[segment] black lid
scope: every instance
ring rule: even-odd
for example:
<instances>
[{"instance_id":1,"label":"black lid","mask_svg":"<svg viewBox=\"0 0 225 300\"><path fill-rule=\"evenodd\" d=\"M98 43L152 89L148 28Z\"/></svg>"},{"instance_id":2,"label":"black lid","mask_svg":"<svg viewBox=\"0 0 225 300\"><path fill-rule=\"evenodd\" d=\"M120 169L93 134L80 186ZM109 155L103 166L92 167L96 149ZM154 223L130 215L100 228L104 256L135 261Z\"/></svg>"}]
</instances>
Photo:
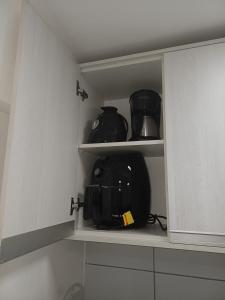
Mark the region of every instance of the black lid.
<instances>
[{"instance_id":1,"label":"black lid","mask_svg":"<svg viewBox=\"0 0 225 300\"><path fill-rule=\"evenodd\" d=\"M142 89L137 91L136 91L130 96L130 100L139 98L144 99L150 99L148 98L154 99L158 99L156 100L161 101L161 99L158 93L152 90Z\"/></svg>"},{"instance_id":2,"label":"black lid","mask_svg":"<svg viewBox=\"0 0 225 300\"><path fill-rule=\"evenodd\" d=\"M141 90L135 91L130 97L130 99L131 111L135 112L144 112L150 114L158 114L160 113L161 105L161 98L158 93L152 90L143 89Z\"/></svg>"},{"instance_id":3,"label":"black lid","mask_svg":"<svg viewBox=\"0 0 225 300\"><path fill-rule=\"evenodd\" d=\"M101 109L105 112L117 112L117 108L112 106L102 106Z\"/></svg>"}]
</instances>

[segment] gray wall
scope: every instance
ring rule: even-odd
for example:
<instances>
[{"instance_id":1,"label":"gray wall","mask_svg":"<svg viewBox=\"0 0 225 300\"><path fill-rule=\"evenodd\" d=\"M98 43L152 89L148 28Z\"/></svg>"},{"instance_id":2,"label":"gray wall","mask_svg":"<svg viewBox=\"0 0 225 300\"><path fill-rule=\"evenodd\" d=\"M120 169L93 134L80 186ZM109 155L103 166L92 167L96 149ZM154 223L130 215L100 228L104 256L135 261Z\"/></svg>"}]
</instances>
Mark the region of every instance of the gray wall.
<instances>
[{"instance_id":1,"label":"gray wall","mask_svg":"<svg viewBox=\"0 0 225 300\"><path fill-rule=\"evenodd\" d=\"M128 246L97 243L87 243L86 248L86 259L85 300L134 300L138 299L153 300L196 300L225 300L225 255L221 254L209 254L198 252L176 250L156 249L145 247Z\"/></svg>"},{"instance_id":2,"label":"gray wall","mask_svg":"<svg viewBox=\"0 0 225 300\"><path fill-rule=\"evenodd\" d=\"M79 296L79 285L82 281L83 257L83 243L67 241L61 241L8 262L0 265L0 300L71 300L75 298L71 296L76 294L76 299L82 299Z\"/></svg>"}]
</instances>

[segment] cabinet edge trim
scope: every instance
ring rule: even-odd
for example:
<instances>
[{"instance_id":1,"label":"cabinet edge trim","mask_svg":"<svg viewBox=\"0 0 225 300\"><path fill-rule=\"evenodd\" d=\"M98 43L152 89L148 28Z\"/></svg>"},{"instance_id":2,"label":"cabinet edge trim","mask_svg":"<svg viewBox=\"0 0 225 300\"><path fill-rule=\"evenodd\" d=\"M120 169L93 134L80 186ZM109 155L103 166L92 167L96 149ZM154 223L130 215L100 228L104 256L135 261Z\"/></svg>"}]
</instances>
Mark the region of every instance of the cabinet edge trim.
<instances>
[{"instance_id":1,"label":"cabinet edge trim","mask_svg":"<svg viewBox=\"0 0 225 300\"><path fill-rule=\"evenodd\" d=\"M74 221L70 221L65 223L41 229L26 233L2 239L1 243L0 254L0 263L3 263L36 250L63 239L74 233Z\"/></svg>"},{"instance_id":2,"label":"cabinet edge trim","mask_svg":"<svg viewBox=\"0 0 225 300\"><path fill-rule=\"evenodd\" d=\"M103 70L113 68L120 67L128 65L148 62L152 61L161 60L163 55L166 53L171 52L183 50L193 48L216 44L224 43L225 42L225 38L221 38L217 39L209 40L206 41L187 44L178 46L161 49L150 51L139 53L123 56L112 58L84 63L79 64L81 72L82 73L86 73L90 72Z\"/></svg>"},{"instance_id":3,"label":"cabinet edge trim","mask_svg":"<svg viewBox=\"0 0 225 300\"><path fill-rule=\"evenodd\" d=\"M194 232L180 231L176 231L170 230L169 237L170 235L170 242L175 243L189 244L202 246L213 247L219 247L224 248L225 246L225 235L223 234L206 233Z\"/></svg>"}]
</instances>

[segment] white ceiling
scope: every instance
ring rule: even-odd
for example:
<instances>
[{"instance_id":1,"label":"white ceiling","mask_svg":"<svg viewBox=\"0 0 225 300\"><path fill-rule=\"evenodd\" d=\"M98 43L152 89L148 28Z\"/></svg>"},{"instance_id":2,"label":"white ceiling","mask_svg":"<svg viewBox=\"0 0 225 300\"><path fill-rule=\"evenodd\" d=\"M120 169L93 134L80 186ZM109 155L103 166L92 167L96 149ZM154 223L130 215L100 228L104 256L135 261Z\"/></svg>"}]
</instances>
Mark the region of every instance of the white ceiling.
<instances>
[{"instance_id":1,"label":"white ceiling","mask_svg":"<svg viewBox=\"0 0 225 300\"><path fill-rule=\"evenodd\" d=\"M225 0L29 0L45 21L61 34L65 41L72 47L78 62L84 62L130 54L145 51L173 46L216 38L225 37Z\"/></svg>"}]
</instances>

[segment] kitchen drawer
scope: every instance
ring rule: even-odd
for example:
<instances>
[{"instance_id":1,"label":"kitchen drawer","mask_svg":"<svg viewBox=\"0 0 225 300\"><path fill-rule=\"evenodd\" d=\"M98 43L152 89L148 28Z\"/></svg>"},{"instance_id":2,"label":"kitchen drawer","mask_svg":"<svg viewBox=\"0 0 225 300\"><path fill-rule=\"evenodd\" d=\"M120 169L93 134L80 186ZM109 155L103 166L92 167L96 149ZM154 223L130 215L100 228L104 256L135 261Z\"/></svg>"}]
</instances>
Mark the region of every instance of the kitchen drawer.
<instances>
[{"instance_id":1,"label":"kitchen drawer","mask_svg":"<svg viewBox=\"0 0 225 300\"><path fill-rule=\"evenodd\" d=\"M143 247L122 245L101 243L87 243L86 254L87 252L86 259L86 263L91 264L120 267L134 269L153 271L153 249L148 247Z\"/></svg>"},{"instance_id":2,"label":"kitchen drawer","mask_svg":"<svg viewBox=\"0 0 225 300\"><path fill-rule=\"evenodd\" d=\"M158 272L175 274L214 279L225 280L225 254L218 254L199 252L178 250L164 249L157 248L155 251L155 271Z\"/></svg>"},{"instance_id":3,"label":"kitchen drawer","mask_svg":"<svg viewBox=\"0 0 225 300\"><path fill-rule=\"evenodd\" d=\"M153 273L144 271L102 266L90 265L86 265L86 271L85 294L85 300L123 300L127 299L132 300L143 299L150 300L154 300L154 286Z\"/></svg>"},{"instance_id":4,"label":"kitchen drawer","mask_svg":"<svg viewBox=\"0 0 225 300\"><path fill-rule=\"evenodd\" d=\"M163 274L156 274L155 281L155 286L156 300L216 300L225 300L225 282L223 281L210 280L188 277Z\"/></svg>"}]
</instances>

